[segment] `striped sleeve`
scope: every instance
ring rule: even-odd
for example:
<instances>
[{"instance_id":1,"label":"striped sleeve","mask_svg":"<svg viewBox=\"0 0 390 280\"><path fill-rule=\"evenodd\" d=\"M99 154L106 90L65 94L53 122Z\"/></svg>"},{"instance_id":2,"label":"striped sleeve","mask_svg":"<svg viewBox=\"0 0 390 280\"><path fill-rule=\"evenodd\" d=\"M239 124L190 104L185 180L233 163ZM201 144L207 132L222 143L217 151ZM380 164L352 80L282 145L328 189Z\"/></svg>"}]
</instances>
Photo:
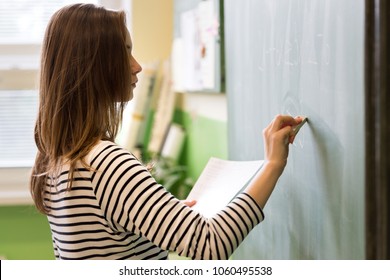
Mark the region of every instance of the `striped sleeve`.
<instances>
[{"instance_id":1,"label":"striped sleeve","mask_svg":"<svg viewBox=\"0 0 390 280\"><path fill-rule=\"evenodd\" d=\"M253 199L246 193L240 194L229 204L212 218L206 218L190 208L166 191L164 187L157 183L145 167L130 153L110 142L91 159L91 165L94 170L92 181L98 203L111 227L119 232L134 233L149 240L162 249L175 251L180 255L195 259L227 259L255 226L263 220L264 216L261 209Z\"/></svg>"},{"instance_id":2,"label":"striped sleeve","mask_svg":"<svg viewBox=\"0 0 390 280\"><path fill-rule=\"evenodd\" d=\"M53 245L54 255L55 259L57 259L58 261L59 257L58 249L57 247L54 236L52 236L52 241Z\"/></svg>"}]
</instances>

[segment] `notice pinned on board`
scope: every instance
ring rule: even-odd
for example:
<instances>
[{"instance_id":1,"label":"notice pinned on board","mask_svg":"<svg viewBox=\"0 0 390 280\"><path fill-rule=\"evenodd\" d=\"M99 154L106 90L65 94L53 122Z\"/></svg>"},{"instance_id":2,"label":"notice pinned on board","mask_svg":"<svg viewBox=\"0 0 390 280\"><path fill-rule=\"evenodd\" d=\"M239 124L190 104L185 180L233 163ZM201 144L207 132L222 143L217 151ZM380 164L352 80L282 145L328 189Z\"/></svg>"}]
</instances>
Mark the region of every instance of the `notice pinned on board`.
<instances>
[{"instance_id":1,"label":"notice pinned on board","mask_svg":"<svg viewBox=\"0 0 390 280\"><path fill-rule=\"evenodd\" d=\"M211 217L226 206L234 197L242 191L261 168L264 162L263 160L251 161L236 161L224 160L212 157L208 162L191 191L186 200L195 200L198 202L191 208L198 211L206 217Z\"/></svg>"},{"instance_id":2,"label":"notice pinned on board","mask_svg":"<svg viewBox=\"0 0 390 280\"><path fill-rule=\"evenodd\" d=\"M172 83L175 91L196 92L209 92L217 93L224 92L224 66L222 54L223 48L223 8L219 0L197 0L193 1L175 1L175 6L174 38L172 48Z\"/></svg>"}]
</instances>

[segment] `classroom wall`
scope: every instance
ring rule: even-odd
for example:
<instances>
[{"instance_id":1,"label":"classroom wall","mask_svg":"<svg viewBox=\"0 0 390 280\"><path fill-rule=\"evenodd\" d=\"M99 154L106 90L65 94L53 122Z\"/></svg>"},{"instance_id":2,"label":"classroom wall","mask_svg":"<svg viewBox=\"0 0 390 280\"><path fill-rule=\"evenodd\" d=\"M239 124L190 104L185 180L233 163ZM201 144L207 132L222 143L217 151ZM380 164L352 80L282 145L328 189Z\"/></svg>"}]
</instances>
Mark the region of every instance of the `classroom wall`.
<instances>
[{"instance_id":1,"label":"classroom wall","mask_svg":"<svg viewBox=\"0 0 390 280\"><path fill-rule=\"evenodd\" d=\"M1 223L0 238L0 259L21 260L46 260L54 259L53 250L49 225L45 216L37 212L34 206L30 205L9 205L9 206L0 206L0 219Z\"/></svg>"},{"instance_id":2,"label":"classroom wall","mask_svg":"<svg viewBox=\"0 0 390 280\"><path fill-rule=\"evenodd\" d=\"M171 50L171 46L173 30L173 0L165 0L161 1L149 0L132 0L132 36L134 48L134 54L137 60L143 64L158 61L162 61L169 58Z\"/></svg>"},{"instance_id":3,"label":"classroom wall","mask_svg":"<svg viewBox=\"0 0 390 280\"><path fill-rule=\"evenodd\" d=\"M228 156L227 123L226 96L222 93L217 94L195 93L178 93L178 104L173 121L182 125L186 133L186 138L183 149L183 153L181 161L188 169L188 175L195 180L197 179L210 157L218 157L226 160Z\"/></svg>"}]
</instances>

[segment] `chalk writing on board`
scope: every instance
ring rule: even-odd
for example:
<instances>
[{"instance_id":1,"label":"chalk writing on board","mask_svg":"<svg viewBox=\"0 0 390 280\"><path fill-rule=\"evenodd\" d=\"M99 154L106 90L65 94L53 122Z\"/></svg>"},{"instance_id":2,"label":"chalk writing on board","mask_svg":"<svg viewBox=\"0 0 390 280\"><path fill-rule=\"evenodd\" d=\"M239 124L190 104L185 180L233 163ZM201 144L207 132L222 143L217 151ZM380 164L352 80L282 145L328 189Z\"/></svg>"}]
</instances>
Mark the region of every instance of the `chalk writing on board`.
<instances>
[{"instance_id":1,"label":"chalk writing on board","mask_svg":"<svg viewBox=\"0 0 390 280\"><path fill-rule=\"evenodd\" d=\"M317 39L312 42L307 40L303 43L299 43L298 40L292 40L294 41L287 40L279 45L275 46L265 47L261 50L260 55L262 59L259 64L258 67L259 70L264 71L266 65L273 65L280 66L285 65L294 66L298 66L306 64L325 65L329 65L331 60L330 58L331 52L329 43L322 42L323 34L318 34L314 37ZM322 46L321 52L318 52L317 46Z\"/></svg>"}]
</instances>

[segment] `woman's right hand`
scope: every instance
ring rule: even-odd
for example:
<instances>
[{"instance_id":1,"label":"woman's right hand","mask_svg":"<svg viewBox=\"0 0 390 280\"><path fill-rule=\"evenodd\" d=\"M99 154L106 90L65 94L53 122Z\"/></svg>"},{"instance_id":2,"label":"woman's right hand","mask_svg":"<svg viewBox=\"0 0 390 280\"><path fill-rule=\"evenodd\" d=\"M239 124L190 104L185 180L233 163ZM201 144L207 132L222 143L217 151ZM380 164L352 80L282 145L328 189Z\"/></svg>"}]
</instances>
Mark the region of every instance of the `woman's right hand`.
<instances>
[{"instance_id":1,"label":"woman's right hand","mask_svg":"<svg viewBox=\"0 0 390 280\"><path fill-rule=\"evenodd\" d=\"M290 116L282 115L277 115L274 119L263 131L265 156L265 161L260 171L253 179L245 190L245 192L255 199L255 200L262 209L265 206L275 186L287 163L289 144L294 141L293 127L299 124L303 119L300 117L294 118Z\"/></svg>"},{"instance_id":2,"label":"woman's right hand","mask_svg":"<svg viewBox=\"0 0 390 280\"><path fill-rule=\"evenodd\" d=\"M287 163L287 161L289 150L289 144L293 143L295 136L293 133L292 127L296 126L303 120L302 117L298 117L294 118L290 116L286 115L277 115L269 125L263 130L264 146L265 160L265 164L269 164L277 168L282 172Z\"/></svg>"}]
</instances>

